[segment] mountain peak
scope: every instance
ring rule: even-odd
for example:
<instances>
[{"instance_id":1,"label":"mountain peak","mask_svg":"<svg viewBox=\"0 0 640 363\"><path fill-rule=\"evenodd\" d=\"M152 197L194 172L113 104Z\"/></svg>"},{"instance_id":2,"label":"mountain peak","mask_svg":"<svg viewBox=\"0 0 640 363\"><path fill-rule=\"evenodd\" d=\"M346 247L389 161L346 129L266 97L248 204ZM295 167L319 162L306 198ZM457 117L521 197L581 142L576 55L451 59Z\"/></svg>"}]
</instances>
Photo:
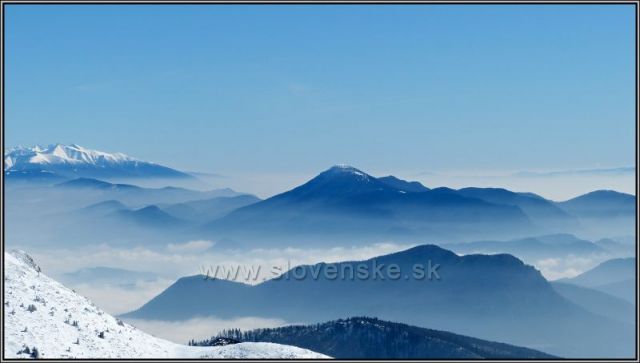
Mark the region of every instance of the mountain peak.
<instances>
[{"instance_id":1,"label":"mountain peak","mask_svg":"<svg viewBox=\"0 0 640 363\"><path fill-rule=\"evenodd\" d=\"M345 164L336 164L327 170L327 172L337 172L348 173L361 174L365 174L365 173L358 169L352 166Z\"/></svg>"},{"instance_id":2,"label":"mountain peak","mask_svg":"<svg viewBox=\"0 0 640 363\"><path fill-rule=\"evenodd\" d=\"M9 168L15 167L26 164L54 165L61 164L80 164L97 165L114 164L126 162L132 162L138 160L121 153L109 153L85 148L76 144L65 145L60 143L43 146L37 145L30 147L17 147L5 151L5 158L11 161Z\"/></svg>"},{"instance_id":3,"label":"mountain peak","mask_svg":"<svg viewBox=\"0 0 640 363\"><path fill-rule=\"evenodd\" d=\"M58 143L45 146L38 145L27 147L16 147L5 149L4 154L4 170L7 175L15 172L24 173L35 173L47 172L62 177L72 178L77 177L109 178L114 177L171 177L192 178L188 174L150 162L139 160L122 153L112 153L89 149L76 144L67 144Z\"/></svg>"}]
</instances>

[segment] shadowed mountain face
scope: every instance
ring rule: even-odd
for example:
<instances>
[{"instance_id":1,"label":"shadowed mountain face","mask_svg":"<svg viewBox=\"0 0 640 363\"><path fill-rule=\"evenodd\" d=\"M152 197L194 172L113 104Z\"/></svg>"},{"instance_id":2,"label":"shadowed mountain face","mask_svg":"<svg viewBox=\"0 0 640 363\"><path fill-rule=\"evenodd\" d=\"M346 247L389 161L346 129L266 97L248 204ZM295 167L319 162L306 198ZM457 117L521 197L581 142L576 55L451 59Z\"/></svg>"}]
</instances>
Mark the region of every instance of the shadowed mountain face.
<instances>
[{"instance_id":1,"label":"shadowed mountain face","mask_svg":"<svg viewBox=\"0 0 640 363\"><path fill-rule=\"evenodd\" d=\"M179 320L208 315L224 318L248 316L278 318L288 321L308 322L329 320L352 314L375 316L388 320L408 323L530 347L566 357L611 356L631 355L632 327L591 313L566 300L557 293L538 271L509 255L478 255L458 256L451 252L432 245L425 245L401 252L364 261L300 266L286 272L278 278L252 286L221 280L206 280L201 276L183 278L139 309L124 316L136 318ZM415 266L423 266L423 271L429 271L428 263L437 266L438 278L415 275ZM396 264L400 272L396 279L388 268ZM369 272L366 276L358 275L361 268ZM341 271L335 279L332 271Z\"/></svg>"},{"instance_id":2,"label":"shadowed mountain face","mask_svg":"<svg viewBox=\"0 0 640 363\"><path fill-rule=\"evenodd\" d=\"M234 334L223 334L219 336L243 341L268 342L292 345L320 352L338 359L535 359L554 358L553 356L537 351L516 346L483 340L442 331L428 329L366 317L355 317L317 324L288 326L271 329L260 329ZM207 341L196 342L197 345L209 345Z\"/></svg>"},{"instance_id":3,"label":"shadowed mountain face","mask_svg":"<svg viewBox=\"0 0 640 363\"><path fill-rule=\"evenodd\" d=\"M273 243L281 243L304 240L348 239L353 241L353 237L380 239L390 238L403 239L413 239L417 237L436 236L442 238L452 238L468 235L496 235L527 232L534 228L529 219L517 206L498 204L462 195L454 190L444 188L414 192L415 184L407 189L405 182L386 178L380 180L352 167L336 166L320 174L308 182L294 189L265 200L237 210L222 218L212 222L206 228L218 237L268 240Z\"/></svg>"}]
</instances>

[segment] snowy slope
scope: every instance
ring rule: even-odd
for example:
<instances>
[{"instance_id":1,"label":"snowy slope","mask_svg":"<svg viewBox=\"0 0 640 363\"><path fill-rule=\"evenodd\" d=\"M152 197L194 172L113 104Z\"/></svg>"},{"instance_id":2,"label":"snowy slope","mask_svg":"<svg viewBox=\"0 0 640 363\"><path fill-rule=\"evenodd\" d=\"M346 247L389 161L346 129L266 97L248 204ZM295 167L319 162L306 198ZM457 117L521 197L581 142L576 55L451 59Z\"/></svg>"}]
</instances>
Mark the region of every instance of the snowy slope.
<instances>
[{"instance_id":1,"label":"snowy slope","mask_svg":"<svg viewBox=\"0 0 640 363\"><path fill-rule=\"evenodd\" d=\"M4 358L29 358L29 354L21 353L25 347L37 348L40 358L329 358L309 350L290 346L270 343L245 343L216 347L195 347L180 345L151 336L107 314L90 301L43 274L30 257L20 250L4 254L5 271L4 292L5 296L4 319L5 329Z\"/></svg>"},{"instance_id":2,"label":"snowy slope","mask_svg":"<svg viewBox=\"0 0 640 363\"><path fill-rule=\"evenodd\" d=\"M188 174L150 162L139 160L121 153L109 153L90 149L74 144L67 145L59 144L54 144L46 146L18 147L4 150L4 170L7 175L28 175L46 172L62 177L142 177L146 176L163 177L190 177Z\"/></svg>"},{"instance_id":3,"label":"snowy slope","mask_svg":"<svg viewBox=\"0 0 640 363\"><path fill-rule=\"evenodd\" d=\"M85 164L102 165L135 161L135 159L124 154L118 153L109 153L87 149L78 145L73 144L69 145L56 144L44 147L40 146L26 147L21 147L10 149L5 152L5 169L14 167L18 165L27 163L36 164Z\"/></svg>"}]
</instances>

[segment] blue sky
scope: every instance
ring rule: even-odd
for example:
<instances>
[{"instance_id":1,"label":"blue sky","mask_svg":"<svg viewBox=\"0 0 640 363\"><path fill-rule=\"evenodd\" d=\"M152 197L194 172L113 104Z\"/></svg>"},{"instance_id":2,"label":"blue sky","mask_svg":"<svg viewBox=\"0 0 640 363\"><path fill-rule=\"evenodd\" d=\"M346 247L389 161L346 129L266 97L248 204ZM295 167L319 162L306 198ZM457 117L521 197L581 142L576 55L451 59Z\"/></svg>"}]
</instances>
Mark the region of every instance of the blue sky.
<instances>
[{"instance_id":1,"label":"blue sky","mask_svg":"<svg viewBox=\"0 0 640 363\"><path fill-rule=\"evenodd\" d=\"M224 173L314 173L337 163L347 163L374 172L557 170L634 165L634 7L630 5L542 5L261 6L7 5L6 10L6 143L10 146L64 142L107 151L117 151L182 169Z\"/></svg>"}]
</instances>

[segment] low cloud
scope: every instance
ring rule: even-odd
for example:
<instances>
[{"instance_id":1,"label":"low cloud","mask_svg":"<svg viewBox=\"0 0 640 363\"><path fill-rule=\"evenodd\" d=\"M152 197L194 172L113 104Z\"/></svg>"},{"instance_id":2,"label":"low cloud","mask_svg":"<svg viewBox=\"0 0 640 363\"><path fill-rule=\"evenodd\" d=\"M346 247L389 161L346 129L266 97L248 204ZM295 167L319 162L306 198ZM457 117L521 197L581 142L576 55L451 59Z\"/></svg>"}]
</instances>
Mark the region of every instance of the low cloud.
<instances>
[{"instance_id":1,"label":"low cloud","mask_svg":"<svg viewBox=\"0 0 640 363\"><path fill-rule=\"evenodd\" d=\"M214 246L215 243L213 241L203 240L194 240L185 243L179 244L168 244L166 249L170 252L200 252L205 251Z\"/></svg>"},{"instance_id":2,"label":"low cloud","mask_svg":"<svg viewBox=\"0 0 640 363\"><path fill-rule=\"evenodd\" d=\"M173 283L176 280L164 279L144 282L143 281L137 282L134 287L117 285L107 285L75 284L67 285L72 288L79 294L88 298L97 305L107 312L113 315L122 314L137 309L159 294Z\"/></svg>"},{"instance_id":3,"label":"low cloud","mask_svg":"<svg viewBox=\"0 0 640 363\"><path fill-rule=\"evenodd\" d=\"M562 258L550 258L532 262L534 266L539 269L545 278L549 280L556 280L562 278L572 278L594 267L612 257L605 254L593 254L588 256L570 256Z\"/></svg>"}]
</instances>

